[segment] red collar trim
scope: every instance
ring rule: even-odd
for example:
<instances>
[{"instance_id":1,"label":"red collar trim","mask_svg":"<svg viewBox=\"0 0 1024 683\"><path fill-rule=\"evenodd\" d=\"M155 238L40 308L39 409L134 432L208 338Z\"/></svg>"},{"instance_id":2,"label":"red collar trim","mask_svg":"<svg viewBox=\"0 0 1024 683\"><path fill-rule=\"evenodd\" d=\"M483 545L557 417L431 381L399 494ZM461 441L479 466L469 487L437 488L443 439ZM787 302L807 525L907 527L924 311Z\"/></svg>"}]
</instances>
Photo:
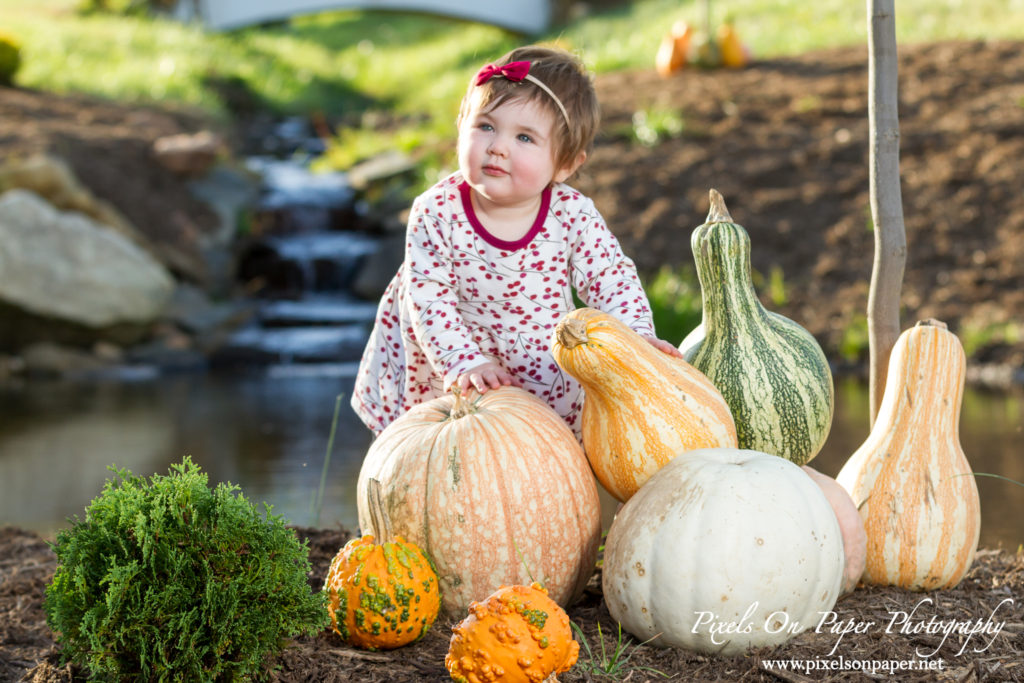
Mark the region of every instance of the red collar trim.
<instances>
[{"instance_id":1,"label":"red collar trim","mask_svg":"<svg viewBox=\"0 0 1024 683\"><path fill-rule=\"evenodd\" d=\"M471 189L464 179L459 185L459 189L465 213L473 229L485 242L497 248L512 251L519 249L528 245L541 230L550 207L551 197L551 187L549 186L544 189L541 196L541 204L533 224L526 234L521 238L514 241L503 240L490 233L480 222L473 207L471 199Z\"/></svg>"}]
</instances>

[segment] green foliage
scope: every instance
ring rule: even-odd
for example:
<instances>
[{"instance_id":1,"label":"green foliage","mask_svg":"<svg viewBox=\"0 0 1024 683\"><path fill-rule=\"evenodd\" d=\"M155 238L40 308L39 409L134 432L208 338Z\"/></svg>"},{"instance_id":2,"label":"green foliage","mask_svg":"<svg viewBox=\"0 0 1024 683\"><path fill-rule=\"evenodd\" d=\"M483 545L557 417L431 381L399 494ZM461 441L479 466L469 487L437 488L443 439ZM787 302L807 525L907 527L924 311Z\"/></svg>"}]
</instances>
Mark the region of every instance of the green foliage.
<instances>
[{"instance_id":1,"label":"green foliage","mask_svg":"<svg viewBox=\"0 0 1024 683\"><path fill-rule=\"evenodd\" d=\"M676 271L663 266L645 286L645 290L652 308L655 329L659 337L675 344L679 344L687 334L700 324L702 317L702 300L700 286L695 272L692 267Z\"/></svg>"},{"instance_id":2,"label":"green foliage","mask_svg":"<svg viewBox=\"0 0 1024 683\"><path fill-rule=\"evenodd\" d=\"M17 38L4 32L0 32L0 86L11 86L15 75L21 66L21 45Z\"/></svg>"},{"instance_id":3,"label":"green foliage","mask_svg":"<svg viewBox=\"0 0 1024 683\"><path fill-rule=\"evenodd\" d=\"M974 356L983 348L1003 343L1011 345L1019 343L1024 333L1024 328L1018 323L1014 321L987 323L979 323L971 321L966 321L960 327L959 336L964 347L965 355L969 358Z\"/></svg>"},{"instance_id":4,"label":"green foliage","mask_svg":"<svg viewBox=\"0 0 1024 683\"><path fill-rule=\"evenodd\" d=\"M867 358L869 351L869 335L867 319L864 314L856 314L842 332L838 350L841 357L845 360L852 362L857 362Z\"/></svg>"},{"instance_id":5,"label":"green foliage","mask_svg":"<svg viewBox=\"0 0 1024 683\"><path fill-rule=\"evenodd\" d=\"M54 549L59 564L43 599L49 625L55 632L67 658L86 668L95 680L194 681L230 680L260 676L270 656L282 650L285 638L321 631L330 622L322 593L312 591L306 577L309 571L308 550L268 507L262 514L231 485L221 484L211 491L205 473L187 457L166 476L155 475L149 480L112 467L118 478L108 480L101 494L88 505L84 521L75 517L70 528L58 533Z\"/></svg>"},{"instance_id":6,"label":"green foliage","mask_svg":"<svg viewBox=\"0 0 1024 683\"><path fill-rule=\"evenodd\" d=\"M606 648L600 623L597 626L597 635L600 645L599 650L592 649L581 629L575 622L571 622L571 626L577 638L581 644L581 655L576 666L591 676L601 676L624 681L630 678L633 671L638 671L648 674L653 674L661 677L668 678L667 674L651 667L643 666L630 666L628 662L638 647L646 643L636 644L630 652L628 645L623 636L621 624L618 624L618 633L614 648L609 652Z\"/></svg>"},{"instance_id":7,"label":"green foliage","mask_svg":"<svg viewBox=\"0 0 1024 683\"><path fill-rule=\"evenodd\" d=\"M644 146L651 147L663 140L678 137L684 132L685 122L678 110L670 108L639 109L632 115L632 138Z\"/></svg>"}]
</instances>

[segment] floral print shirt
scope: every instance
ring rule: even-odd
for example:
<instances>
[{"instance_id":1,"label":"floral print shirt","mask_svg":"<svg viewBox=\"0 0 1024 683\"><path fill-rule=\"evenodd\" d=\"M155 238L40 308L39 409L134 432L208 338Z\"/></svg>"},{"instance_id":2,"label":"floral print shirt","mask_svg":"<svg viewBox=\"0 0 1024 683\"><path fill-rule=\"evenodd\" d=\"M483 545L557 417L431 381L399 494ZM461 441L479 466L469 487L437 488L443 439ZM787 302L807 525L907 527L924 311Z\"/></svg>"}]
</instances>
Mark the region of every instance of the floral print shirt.
<instances>
[{"instance_id":1,"label":"floral print shirt","mask_svg":"<svg viewBox=\"0 0 1024 683\"><path fill-rule=\"evenodd\" d=\"M414 405L441 395L462 373L488 360L496 361L520 381L523 387L547 402L580 436L579 415L583 399L581 386L557 366L551 353L551 334L562 316L575 309L573 290L586 305L614 315L640 334L654 336L650 307L632 261L626 257L591 200L565 184L557 184L544 191L537 219L524 237L513 242L497 239L480 224L471 205L469 187L458 172L445 178L415 200L409 217L404 262L382 296L371 336L363 354L351 402L358 415L376 434Z\"/></svg>"}]
</instances>

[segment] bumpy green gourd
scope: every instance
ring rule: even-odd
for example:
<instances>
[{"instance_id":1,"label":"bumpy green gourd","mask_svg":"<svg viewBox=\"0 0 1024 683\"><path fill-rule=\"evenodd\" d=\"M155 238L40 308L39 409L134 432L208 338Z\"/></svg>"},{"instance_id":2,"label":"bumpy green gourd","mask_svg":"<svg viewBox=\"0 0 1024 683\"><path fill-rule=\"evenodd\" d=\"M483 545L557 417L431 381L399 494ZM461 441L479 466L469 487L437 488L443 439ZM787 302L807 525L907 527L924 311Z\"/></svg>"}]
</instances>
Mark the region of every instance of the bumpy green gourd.
<instances>
[{"instance_id":1,"label":"bumpy green gourd","mask_svg":"<svg viewBox=\"0 0 1024 683\"><path fill-rule=\"evenodd\" d=\"M750 239L745 229L732 221L721 194L711 189L711 209L705 223L695 229L690 239L702 292L703 316L701 325L688 335L679 346L687 361L705 373L722 394L733 413L740 447L778 455L801 466L813 458L823 445L831 425L834 406L834 393L831 373L823 351L810 333L788 318L766 310L756 296L750 274Z\"/></svg>"}]
</instances>

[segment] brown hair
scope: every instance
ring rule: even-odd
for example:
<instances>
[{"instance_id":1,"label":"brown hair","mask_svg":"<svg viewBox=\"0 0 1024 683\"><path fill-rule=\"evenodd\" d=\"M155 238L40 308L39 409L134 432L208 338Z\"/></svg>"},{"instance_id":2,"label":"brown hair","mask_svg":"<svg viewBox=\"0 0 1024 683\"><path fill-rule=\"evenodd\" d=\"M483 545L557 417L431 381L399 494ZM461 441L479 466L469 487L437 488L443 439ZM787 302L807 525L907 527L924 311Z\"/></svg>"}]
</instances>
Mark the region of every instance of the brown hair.
<instances>
[{"instance_id":1,"label":"brown hair","mask_svg":"<svg viewBox=\"0 0 1024 683\"><path fill-rule=\"evenodd\" d=\"M565 120L557 104L546 91L528 80L514 82L502 77L493 77L478 87L472 79L462 102L458 119L460 126L468 114L472 98L478 92L480 110L488 111L511 99L520 98L538 102L554 116L554 142L555 164L558 169L570 166L581 152L590 152L600 121L600 108L591 78L578 58L563 50L538 46L525 46L511 51L494 63L499 67L516 61L530 61L529 74L544 83L558 98L565 108L569 121Z\"/></svg>"}]
</instances>

